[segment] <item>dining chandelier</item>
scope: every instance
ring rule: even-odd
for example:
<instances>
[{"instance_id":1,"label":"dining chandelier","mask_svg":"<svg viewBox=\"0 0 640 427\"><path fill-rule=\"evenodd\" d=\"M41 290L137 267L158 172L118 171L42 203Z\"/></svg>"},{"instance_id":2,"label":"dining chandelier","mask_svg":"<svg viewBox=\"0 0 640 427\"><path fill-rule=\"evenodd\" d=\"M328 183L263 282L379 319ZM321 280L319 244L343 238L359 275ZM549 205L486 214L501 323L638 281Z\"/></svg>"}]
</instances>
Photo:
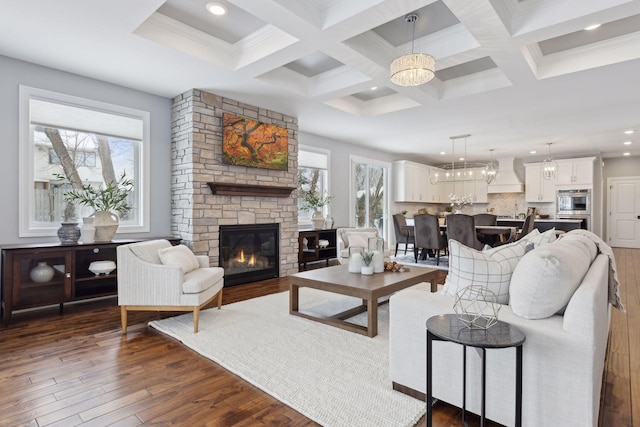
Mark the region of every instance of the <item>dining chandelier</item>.
<instances>
[{"instance_id":1,"label":"dining chandelier","mask_svg":"<svg viewBox=\"0 0 640 427\"><path fill-rule=\"evenodd\" d=\"M558 166L556 161L552 159L550 150L551 142L547 143L548 147L549 153L548 157L542 162L542 166L541 170L542 176L545 180L556 180Z\"/></svg>"},{"instance_id":2,"label":"dining chandelier","mask_svg":"<svg viewBox=\"0 0 640 427\"><path fill-rule=\"evenodd\" d=\"M491 160L490 161L486 166L486 167L483 171L484 179L487 184L490 184L495 181L499 172L498 168L494 161L493 160L493 149L490 149L491 156Z\"/></svg>"},{"instance_id":3,"label":"dining chandelier","mask_svg":"<svg viewBox=\"0 0 640 427\"><path fill-rule=\"evenodd\" d=\"M390 81L396 85L409 87L421 85L430 81L435 77L435 60L433 56L422 53L414 53L415 31L415 23L418 18L418 14L415 13L405 16L405 22L412 24L411 54L404 55L394 59L390 65Z\"/></svg>"}]
</instances>

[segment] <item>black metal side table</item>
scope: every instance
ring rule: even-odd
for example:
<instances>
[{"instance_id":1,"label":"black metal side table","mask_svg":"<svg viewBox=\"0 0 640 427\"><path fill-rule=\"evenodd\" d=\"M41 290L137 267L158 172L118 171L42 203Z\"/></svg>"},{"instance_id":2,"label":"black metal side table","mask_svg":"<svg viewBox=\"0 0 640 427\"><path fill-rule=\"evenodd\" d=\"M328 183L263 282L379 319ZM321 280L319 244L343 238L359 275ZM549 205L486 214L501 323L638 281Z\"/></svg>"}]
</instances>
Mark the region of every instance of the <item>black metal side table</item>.
<instances>
[{"instance_id":1,"label":"black metal side table","mask_svg":"<svg viewBox=\"0 0 640 427\"><path fill-rule=\"evenodd\" d=\"M516 347L516 378L515 391L516 395L515 422L516 427L521 427L522 419L522 346L526 338L525 334L518 328L505 322L499 321L488 329L472 329L459 320L457 314L443 314L429 318L426 323L427 335L427 374L426 397L427 406L426 423L427 427L432 427L432 344L433 340L454 342L463 346L463 382L462 417L464 425L467 426L465 417L466 407L466 350L468 346L481 349L482 367L481 426L485 426L485 415L486 357L486 348L503 348Z\"/></svg>"}]
</instances>

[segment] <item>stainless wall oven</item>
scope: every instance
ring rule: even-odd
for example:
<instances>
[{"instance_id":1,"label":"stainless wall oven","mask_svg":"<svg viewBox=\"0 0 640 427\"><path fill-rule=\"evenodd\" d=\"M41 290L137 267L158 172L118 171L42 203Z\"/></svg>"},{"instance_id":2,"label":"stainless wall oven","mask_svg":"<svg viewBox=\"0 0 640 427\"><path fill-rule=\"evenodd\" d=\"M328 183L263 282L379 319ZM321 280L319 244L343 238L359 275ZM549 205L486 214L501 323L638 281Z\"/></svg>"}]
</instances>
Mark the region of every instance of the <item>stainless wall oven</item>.
<instances>
[{"instance_id":1,"label":"stainless wall oven","mask_svg":"<svg viewBox=\"0 0 640 427\"><path fill-rule=\"evenodd\" d=\"M582 189L580 190L557 190L556 205L556 218L561 219L583 219L582 228L590 229L591 199L591 189Z\"/></svg>"}]
</instances>

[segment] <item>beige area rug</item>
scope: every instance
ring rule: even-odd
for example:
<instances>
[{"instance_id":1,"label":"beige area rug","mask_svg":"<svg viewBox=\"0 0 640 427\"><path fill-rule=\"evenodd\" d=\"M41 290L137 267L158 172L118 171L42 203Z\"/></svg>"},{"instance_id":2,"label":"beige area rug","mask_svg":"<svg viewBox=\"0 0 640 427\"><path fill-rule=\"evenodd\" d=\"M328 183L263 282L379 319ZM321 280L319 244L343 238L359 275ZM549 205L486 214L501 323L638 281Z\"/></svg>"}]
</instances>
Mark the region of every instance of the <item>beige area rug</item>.
<instances>
[{"instance_id":1,"label":"beige area rug","mask_svg":"<svg viewBox=\"0 0 640 427\"><path fill-rule=\"evenodd\" d=\"M221 310L211 309L201 312L199 333L193 334L192 313L151 322L150 325L231 371L323 426L414 426L425 412L425 406L423 402L393 390L388 373L388 303L379 309L379 336L370 338L288 314L289 292L281 293L223 306ZM357 305L359 300L302 287L300 291L301 310L325 315L342 311ZM364 324L364 314L358 317L359 323Z\"/></svg>"}]
</instances>

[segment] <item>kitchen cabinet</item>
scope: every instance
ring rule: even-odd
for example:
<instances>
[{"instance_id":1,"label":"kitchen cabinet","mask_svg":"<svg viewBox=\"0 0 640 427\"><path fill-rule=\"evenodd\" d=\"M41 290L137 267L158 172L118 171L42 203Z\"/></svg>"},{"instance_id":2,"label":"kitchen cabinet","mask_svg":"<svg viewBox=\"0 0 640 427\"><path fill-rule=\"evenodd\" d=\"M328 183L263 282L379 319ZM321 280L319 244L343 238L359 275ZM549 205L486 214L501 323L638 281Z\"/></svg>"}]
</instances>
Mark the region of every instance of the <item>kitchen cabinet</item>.
<instances>
[{"instance_id":1,"label":"kitchen cabinet","mask_svg":"<svg viewBox=\"0 0 640 427\"><path fill-rule=\"evenodd\" d=\"M589 158L581 158L556 160L558 167L557 177L555 184L564 188L581 188L585 186L589 187L593 185L594 156Z\"/></svg>"},{"instance_id":2,"label":"kitchen cabinet","mask_svg":"<svg viewBox=\"0 0 640 427\"><path fill-rule=\"evenodd\" d=\"M417 163L404 160L393 162L394 193L396 202L418 202L429 203L439 201L440 195L436 186L432 184L429 178L430 170L428 166Z\"/></svg>"},{"instance_id":3,"label":"kitchen cabinet","mask_svg":"<svg viewBox=\"0 0 640 427\"><path fill-rule=\"evenodd\" d=\"M526 202L555 202L555 188L556 182L552 180L545 180L542 176L542 163L533 163L531 164L525 164L525 198Z\"/></svg>"}]
</instances>

